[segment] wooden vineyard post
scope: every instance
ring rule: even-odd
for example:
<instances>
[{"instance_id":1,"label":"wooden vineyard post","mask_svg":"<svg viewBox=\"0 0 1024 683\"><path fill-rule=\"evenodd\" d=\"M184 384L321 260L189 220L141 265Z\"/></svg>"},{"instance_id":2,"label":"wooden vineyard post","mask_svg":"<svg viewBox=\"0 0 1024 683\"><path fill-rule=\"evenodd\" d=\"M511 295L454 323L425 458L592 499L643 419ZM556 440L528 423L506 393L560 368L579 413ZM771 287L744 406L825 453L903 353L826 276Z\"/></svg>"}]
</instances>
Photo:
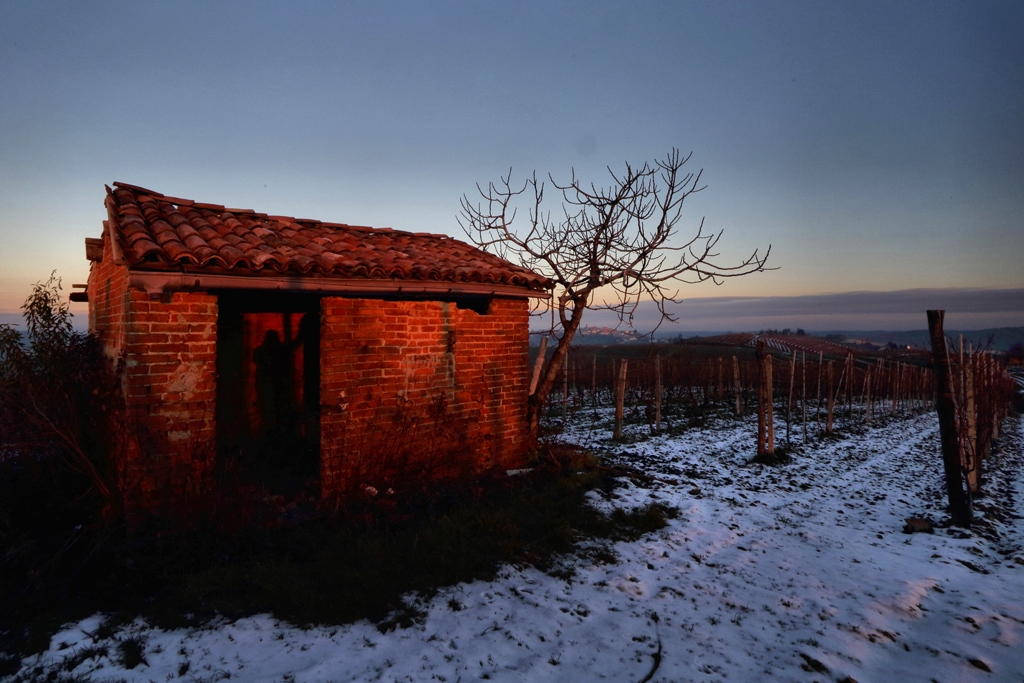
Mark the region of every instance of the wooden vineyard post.
<instances>
[{"instance_id":1,"label":"wooden vineyard post","mask_svg":"<svg viewBox=\"0 0 1024 683\"><path fill-rule=\"evenodd\" d=\"M975 376L973 364L975 354L970 352L964 367L964 380L966 435L963 444L967 469L967 482L971 495L979 493L980 459L976 451L977 437L977 407L975 397Z\"/></svg>"},{"instance_id":2,"label":"wooden vineyard post","mask_svg":"<svg viewBox=\"0 0 1024 683\"><path fill-rule=\"evenodd\" d=\"M791 446L791 412L793 401L796 361L796 351L794 348L793 354L790 360L789 388L786 411L786 432L787 446Z\"/></svg>"},{"instance_id":3,"label":"wooden vineyard post","mask_svg":"<svg viewBox=\"0 0 1024 683\"><path fill-rule=\"evenodd\" d=\"M844 396L848 398L850 382L852 381L852 354L848 354L844 361L844 365L839 385L837 389L837 397L841 411L844 404L848 404L848 400L844 400ZM849 426L849 412L846 412L843 422L844 426Z\"/></svg>"},{"instance_id":4,"label":"wooden vineyard post","mask_svg":"<svg viewBox=\"0 0 1024 683\"><path fill-rule=\"evenodd\" d=\"M569 363L567 357L563 363L562 392L562 419L564 424L567 420L567 414L569 393L568 388L568 377Z\"/></svg>"},{"instance_id":5,"label":"wooden vineyard post","mask_svg":"<svg viewBox=\"0 0 1024 683\"><path fill-rule=\"evenodd\" d=\"M765 358L765 366L766 380L765 384L766 396L766 406L767 440L766 447L769 454L774 454L774 398L773 394L772 357L769 353Z\"/></svg>"},{"instance_id":6,"label":"wooden vineyard post","mask_svg":"<svg viewBox=\"0 0 1024 683\"><path fill-rule=\"evenodd\" d=\"M815 412L817 427L817 432L819 436L822 432L821 417L821 378L823 366L823 352L819 350L819 363L817 375L817 385L816 408Z\"/></svg>"},{"instance_id":7,"label":"wooden vineyard post","mask_svg":"<svg viewBox=\"0 0 1024 683\"><path fill-rule=\"evenodd\" d=\"M757 373L757 410L758 420L757 443L757 456L763 456L766 454L766 425L764 405L765 400L764 397L764 342L758 339L755 354Z\"/></svg>"},{"instance_id":8,"label":"wooden vineyard post","mask_svg":"<svg viewBox=\"0 0 1024 683\"><path fill-rule=\"evenodd\" d=\"M883 359L879 359L876 365L877 371L875 381L875 397L877 400L872 404L873 417L876 404L879 408L879 412L884 415L884 371L885 367Z\"/></svg>"},{"instance_id":9,"label":"wooden vineyard post","mask_svg":"<svg viewBox=\"0 0 1024 683\"><path fill-rule=\"evenodd\" d=\"M921 410L928 410L933 403L934 395L932 389L934 382L934 377L929 375L927 367L920 368L919 378L920 386L918 403Z\"/></svg>"},{"instance_id":10,"label":"wooden vineyard post","mask_svg":"<svg viewBox=\"0 0 1024 683\"><path fill-rule=\"evenodd\" d=\"M896 383L897 363L894 360L886 365L887 379L886 383L890 394L887 398L887 403L889 407L888 411L890 415L895 414L895 404L892 398L896 390ZM880 407L883 414L885 411L885 404Z\"/></svg>"},{"instance_id":11,"label":"wooden vineyard post","mask_svg":"<svg viewBox=\"0 0 1024 683\"><path fill-rule=\"evenodd\" d=\"M897 363L897 384L895 404L897 410L905 410L904 387L905 382L906 366L902 363Z\"/></svg>"},{"instance_id":12,"label":"wooden vineyard post","mask_svg":"<svg viewBox=\"0 0 1024 683\"><path fill-rule=\"evenodd\" d=\"M613 439L621 440L624 414L624 398L626 381L627 365L626 359L621 359L619 363L617 376L615 384L615 422L614 426Z\"/></svg>"},{"instance_id":13,"label":"wooden vineyard post","mask_svg":"<svg viewBox=\"0 0 1024 683\"><path fill-rule=\"evenodd\" d=\"M930 390L934 381L933 377L929 375L927 367L920 369L919 378L920 385L919 392L919 398L918 402L920 410L928 410L930 401L933 397Z\"/></svg>"},{"instance_id":14,"label":"wooden vineyard post","mask_svg":"<svg viewBox=\"0 0 1024 683\"><path fill-rule=\"evenodd\" d=\"M944 311L930 309L927 313L935 376L935 382L937 399L936 404L939 419L940 435L949 506L953 524L959 526L970 526L973 514L969 493L964 488L962 473L960 444L957 432L956 407L947 346L943 330Z\"/></svg>"},{"instance_id":15,"label":"wooden vineyard post","mask_svg":"<svg viewBox=\"0 0 1024 683\"><path fill-rule=\"evenodd\" d=\"M852 405L854 389L854 380L855 370L854 357L852 353L847 356L847 361L846 400L846 415L843 423L848 427L853 421L853 405Z\"/></svg>"},{"instance_id":16,"label":"wooden vineyard post","mask_svg":"<svg viewBox=\"0 0 1024 683\"><path fill-rule=\"evenodd\" d=\"M870 424L871 420L871 411L872 372L872 368L869 364L865 370L864 390L865 398L863 420L864 424Z\"/></svg>"},{"instance_id":17,"label":"wooden vineyard post","mask_svg":"<svg viewBox=\"0 0 1024 683\"><path fill-rule=\"evenodd\" d=\"M743 407L742 390L738 358L734 355L732 358L734 380L735 402L735 409L736 417L741 417L743 413Z\"/></svg>"},{"instance_id":18,"label":"wooden vineyard post","mask_svg":"<svg viewBox=\"0 0 1024 683\"><path fill-rule=\"evenodd\" d=\"M921 384L920 369L912 365L909 367L908 390L908 400L911 411L917 412L920 408L920 388Z\"/></svg>"},{"instance_id":19,"label":"wooden vineyard post","mask_svg":"<svg viewBox=\"0 0 1024 683\"><path fill-rule=\"evenodd\" d=\"M900 370L900 364L898 361L893 363L890 373L891 373L892 396L890 400L891 406L891 414L896 415L899 409L899 402L898 398L899 394Z\"/></svg>"},{"instance_id":20,"label":"wooden vineyard post","mask_svg":"<svg viewBox=\"0 0 1024 683\"><path fill-rule=\"evenodd\" d=\"M596 384L597 376L597 355L596 351L592 357L592 376L591 391L594 409L595 409L595 414L598 405Z\"/></svg>"},{"instance_id":21,"label":"wooden vineyard post","mask_svg":"<svg viewBox=\"0 0 1024 683\"><path fill-rule=\"evenodd\" d=\"M841 408L841 399L845 381L847 381L847 367L850 356L844 362L843 368L833 394L829 398L829 413L828 422L830 427L834 428L835 421L834 416L836 401L840 401Z\"/></svg>"},{"instance_id":22,"label":"wooden vineyard post","mask_svg":"<svg viewBox=\"0 0 1024 683\"><path fill-rule=\"evenodd\" d=\"M708 405L714 398L714 362L710 358L701 363L701 371L702 401L703 405L702 412L706 409Z\"/></svg>"},{"instance_id":23,"label":"wooden vineyard post","mask_svg":"<svg viewBox=\"0 0 1024 683\"><path fill-rule=\"evenodd\" d=\"M801 390L801 403L802 413L803 435L803 442L806 443L808 439L807 432L807 418L806 395L806 357L805 352L801 351L801 375L802 379Z\"/></svg>"},{"instance_id":24,"label":"wooden vineyard post","mask_svg":"<svg viewBox=\"0 0 1024 683\"><path fill-rule=\"evenodd\" d=\"M964 349L963 334L959 334L959 384L955 394L957 401L957 405L961 406L965 405L965 396L964 389L965 385L964 362ZM965 431L965 423L964 416L961 412L959 416L960 420L958 427L958 433Z\"/></svg>"},{"instance_id":25,"label":"wooden vineyard post","mask_svg":"<svg viewBox=\"0 0 1024 683\"><path fill-rule=\"evenodd\" d=\"M921 379L922 384L920 401L922 409L927 411L934 408L936 399L934 373L929 371L928 367L922 368Z\"/></svg>"},{"instance_id":26,"label":"wooden vineyard post","mask_svg":"<svg viewBox=\"0 0 1024 683\"><path fill-rule=\"evenodd\" d=\"M827 411L826 434L833 434L834 389L833 382L834 375L833 368L833 362L829 361L827 365L827 376L828 380L827 393Z\"/></svg>"},{"instance_id":27,"label":"wooden vineyard post","mask_svg":"<svg viewBox=\"0 0 1024 683\"><path fill-rule=\"evenodd\" d=\"M980 428L977 432L975 448L975 454L979 461L979 467L983 467L985 459L989 456L991 439L997 437L998 425L998 420L994 419L996 412L996 405L998 400L995 395L996 389L992 370L991 355L982 353L976 375L979 379L980 384L975 395L980 399L978 409L977 421Z\"/></svg>"},{"instance_id":28,"label":"wooden vineyard post","mask_svg":"<svg viewBox=\"0 0 1024 683\"><path fill-rule=\"evenodd\" d=\"M901 399L902 405L902 409L907 412L913 412L913 379L914 367L909 363L904 363Z\"/></svg>"},{"instance_id":29,"label":"wooden vineyard post","mask_svg":"<svg viewBox=\"0 0 1024 683\"><path fill-rule=\"evenodd\" d=\"M907 369L906 364L902 363L897 363L897 391L896 389L897 398L896 403L897 411L905 411L906 407L905 392L906 375Z\"/></svg>"},{"instance_id":30,"label":"wooden vineyard post","mask_svg":"<svg viewBox=\"0 0 1024 683\"><path fill-rule=\"evenodd\" d=\"M902 407L902 390L903 368L903 364L897 361L894 368L894 374L895 378L894 385L893 408L894 414L899 412Z\"/></svg>"},{"instance_id":31,"label":"wooden vineyard post","mask_svg":"<svg viewBox=\"0 0 1024 683\"><path fill-rule=\"evenodd\" d=\"M660 355L655 355L655 432L661 432L661 420L662 398L663 393L662 372Z\"/></svg>"},{"instance_id":32,"label":"wooden vineyard post","mask_svg":"<svg viewBox=\"0 0 1024 683\"><path fill-rule=\"evenodd\" d=\"M890 385L889 376L892 370L885 364L880 364L874 378L874 383L872 405L873 415L881 417L884 416L885 408L885 387Z\"/></svg>"},{"instance_id":33,"label":"wooden vineyard post","mask_svg":"<svg viewBox=\"0 0 1024 683\"><path fill-rule=\"evenodd\" d=\"M720 356L716 359L717 365L717 376L715 397L716 401L720 401L725 393L723 375L723 360Z\"/></svg>"},{"instance_id":34,"label":"wooden vineyard post","mask_svg":"<svg viewBox=\"0 0 1024 683\"><path fill-rule=\"evenodd\" d=\"M757 453L759 457L774 454L773 407L772 376L772 356L766 353L764 340L758 340L755 354L758 368L758 434Z\"/></svg>"},{"instance_id":35,"label":"wooden vineyard post","mask_svg":"<svg viewBox=\"0 0 1024 683\"><path fill-rule=\"evenodd\" d=\"M988 441L998 438L1001 423L1008 412L1009 407L1009 403L997 398L998 392L996 378L997 374L1001 374L1003 379L1010 380L1006 370L1000 369L997 373L997 367L995 361L989 355L988 357L991 374L988 395L990 400L993 404L991 411L992 426L988 436ZM988 447L985 448L987 453Z\"/></svg>"}]
</instances>

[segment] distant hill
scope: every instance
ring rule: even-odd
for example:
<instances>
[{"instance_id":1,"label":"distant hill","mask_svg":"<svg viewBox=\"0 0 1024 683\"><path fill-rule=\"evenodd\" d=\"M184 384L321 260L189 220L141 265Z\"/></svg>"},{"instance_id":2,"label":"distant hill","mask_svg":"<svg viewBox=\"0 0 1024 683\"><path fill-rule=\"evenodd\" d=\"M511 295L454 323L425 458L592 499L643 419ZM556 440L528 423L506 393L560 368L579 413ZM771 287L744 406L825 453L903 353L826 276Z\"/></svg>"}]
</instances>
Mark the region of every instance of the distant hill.
<instances>
[{"instance_id":1,"label":"distant hill","mask_svg":"<svg viewBox=\"0 0 1024 683\"><path fill-rule=\"evenodd\" d=\"M649 341L648 337L638 332L630 330L618 330L608 327L592 327L584 326L579 329L573 339L573 346L580 345L614 345ZM539 344L540 335L533 333L531 337L531 345Z\"/></svg>"},{"instance_id":2,"label":"distant hill","mask_svg":"<svg viewBox=\"0 0 1024 683\"><path fill-rule=\"evenodd\" d=\"M926 329L908 331L878 330L869 331L857 330L830 330L807 332L807 337L826 338L830 341L851 342L861 341L881 348L891 343L897 346L930 349L929 335ZM973 330L963 330L949 329L945 330L947 337L958 340L962 333L965 345L970 342L975 348L987 346L996 351L1007 351L1015 343L1024 343L1024 327L1010 327ZM668 332L660 331L654 335L657 340L680 340L697 338L718 337L753 333L721 332Z\"/></svg>"}]
</instances>

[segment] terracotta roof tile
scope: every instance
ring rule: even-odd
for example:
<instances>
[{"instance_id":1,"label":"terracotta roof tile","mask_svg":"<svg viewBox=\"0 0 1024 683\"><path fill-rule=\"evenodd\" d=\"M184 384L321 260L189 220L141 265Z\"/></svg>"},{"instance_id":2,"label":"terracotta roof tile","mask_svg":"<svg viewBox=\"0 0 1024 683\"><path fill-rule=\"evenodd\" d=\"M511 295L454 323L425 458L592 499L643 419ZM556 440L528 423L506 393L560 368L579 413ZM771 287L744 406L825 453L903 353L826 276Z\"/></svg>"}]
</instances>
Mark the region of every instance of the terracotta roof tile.
<instances>
[{"instance_id":1,"label":"terracotta roof tile","mask_svg":"<svg viewBox=\"0 0 1024 683\"><path fill-rule=\"evenodd\" d=\"M536 290L549 287L548 279L448 236L380 229L269 215L173 197L125 183L114 183L114 189L109 188L106 201L112 237L116 239L129 266L150 269L226 269L244 277L282 273L320 277L426 280L513 285Z\"/></svg>"}]
</instances>

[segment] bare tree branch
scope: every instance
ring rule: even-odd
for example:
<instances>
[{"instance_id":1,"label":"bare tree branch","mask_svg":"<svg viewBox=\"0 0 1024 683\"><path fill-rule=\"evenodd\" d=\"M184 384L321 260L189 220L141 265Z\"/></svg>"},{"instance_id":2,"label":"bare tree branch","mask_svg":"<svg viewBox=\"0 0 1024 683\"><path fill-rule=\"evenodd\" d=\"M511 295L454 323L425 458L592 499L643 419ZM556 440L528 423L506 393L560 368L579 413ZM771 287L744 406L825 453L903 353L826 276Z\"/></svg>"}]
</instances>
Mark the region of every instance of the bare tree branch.
<instances>
[{"instance_id":1,"label":"bare tree branch","mask_svg":"<svg viewBox=\"0 0 1024 683\"><path fill-rule=\"evenodd\" d=\"M610 310L629 326L641 301L653 300L660 315L658 326L666 320L675 321L666 306L679 300L677 285L711 281L715 283L765 270L770 248L761 256L757 250L736 265L724 264L716 247L723 233L705 233L703 218L692 237L679 241L677 231L686 199L706 188L702 183L702 170L692 173L682 170L692 154L683 155L673 148L665 158L636 167L627 163L621 174L608 167L611 182L607 187L581 181L573 170L569 183L562 185L549 175L548 181L562 195L561 218L556 221L542 207L545 185L534 173L521 184L512 185L512 171L485 188L478 184L476 201L462 197L459 224L470 240L478 246L547 277L555 283L551 306L557 307L558 323L548 332L559 340L552 357L544 365L536 391L530 398L531 435L535 437L540 410L551 390L586 308ZM514 225L520 201L527 203L526 220Z\"/></svg>"}]
</instances>

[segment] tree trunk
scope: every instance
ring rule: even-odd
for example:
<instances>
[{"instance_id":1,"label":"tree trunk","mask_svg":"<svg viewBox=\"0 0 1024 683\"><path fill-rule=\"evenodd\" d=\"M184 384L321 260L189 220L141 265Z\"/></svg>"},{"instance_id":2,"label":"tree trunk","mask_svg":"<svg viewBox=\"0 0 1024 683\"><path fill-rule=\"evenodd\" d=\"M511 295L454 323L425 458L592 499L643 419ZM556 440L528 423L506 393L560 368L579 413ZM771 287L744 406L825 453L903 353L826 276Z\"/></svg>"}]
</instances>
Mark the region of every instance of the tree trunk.
<instances>
[{"instance_id":1,"label":"tree trunk","mask_svg":"<svg viewBox=\"0 0 1024 683\"><path fill-rule=\"evenodd\" d=\"M534 363L531 376L531 380L529 390L530 395L534 394L537 388L545 359L548 341L548 337L542 337L540 341L538 355Z\"/></svg>"},{"instance_id":2,"label":"tree trunk","mask_svg":"<svg viewBox=\"0 0 1024 683\"><path fill-rule=\"evenodd\" d=\"M565 361L570 345L579 326L584 312L588 304L588 295L584 295L578 300L572 302L574 307L572 314L563 324L564 333L559 340L551 359L544 364L539 376L539 381L536 385L535 390L532 386L527 402L527 442L531 448L536 446L539 433L539 423L542 412L562 366Z\"/></svg>"},{"instance_id":3,"label":"tree trunk","mask_svg":"<svg viewBox=\"0 0 1024 683\"><path fill-rule=\"evenodd\" d=\"M936 408L938 413L943 460L950 511L953 525L969 527L973 516L970 497L964 486L962 475L961 455L957 433L956 410L947 346L943 330L944 310L928 310L927 315L935 374L937 399Z\"/></svg>"}]
</instances>

